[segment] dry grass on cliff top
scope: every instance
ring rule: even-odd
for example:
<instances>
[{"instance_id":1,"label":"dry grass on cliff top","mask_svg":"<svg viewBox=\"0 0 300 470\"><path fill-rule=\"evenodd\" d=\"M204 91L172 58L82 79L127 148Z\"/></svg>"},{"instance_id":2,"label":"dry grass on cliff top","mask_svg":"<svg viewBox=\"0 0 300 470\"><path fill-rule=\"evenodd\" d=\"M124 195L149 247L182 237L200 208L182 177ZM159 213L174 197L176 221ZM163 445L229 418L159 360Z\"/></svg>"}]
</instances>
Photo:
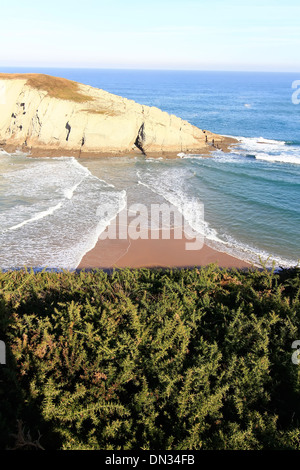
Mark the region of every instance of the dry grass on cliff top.
<instances>
[{"instance_id":1,"label":"dry grass on cliff top","mask_svg":"<svg viewBox=\"0 0 300 470\"><path fill-rule=\"evenodd\" d=\"M114 110L109 108L95 109L88 108L86 109L81 110L90 114L94 114L108 116L113 117L118 115L118 113Z\"/></svg>"},{"instance_id":2,"label":"dry grass on cliff top","mask_svg":"<svg viewBox=\"0 0 300 470\"><path fill-rule=\"evenodd\" d=\"M75 102L80 103L89 101L93 101L93 98L87 95L82 94L79 89L78 83L63 78L57 77L53 77L48 75L40 74L4 74L0 73L0 79L23 79L27 80L26 84L36 89L46 91L48 96L63 100L66 100Z\"/></svg>"}]
</instances>

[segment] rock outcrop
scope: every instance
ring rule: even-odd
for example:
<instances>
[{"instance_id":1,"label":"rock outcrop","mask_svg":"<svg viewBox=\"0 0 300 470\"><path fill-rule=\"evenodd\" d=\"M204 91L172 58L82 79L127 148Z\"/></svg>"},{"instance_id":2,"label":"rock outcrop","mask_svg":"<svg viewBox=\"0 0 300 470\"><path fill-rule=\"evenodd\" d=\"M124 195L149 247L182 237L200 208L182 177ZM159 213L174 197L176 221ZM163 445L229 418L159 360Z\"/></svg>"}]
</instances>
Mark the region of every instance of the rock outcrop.
<instances>
[{"instance_id":1,"label":"rock outcrop","mask_svg":"<svg viewBox=\"0 0 300 470\"><path fill-rule=\"evenodd\" d=\"M200 129L181 119L153 107L143 106L133 101L109 93L105 91L64 79L38 74L0 74L0 146L6 150L13 151L17 149L36 155L93 155L146 154L175 155L181 152L207 153L215 147L226 149L234 140Z\"/></svg>"}]
</instances>

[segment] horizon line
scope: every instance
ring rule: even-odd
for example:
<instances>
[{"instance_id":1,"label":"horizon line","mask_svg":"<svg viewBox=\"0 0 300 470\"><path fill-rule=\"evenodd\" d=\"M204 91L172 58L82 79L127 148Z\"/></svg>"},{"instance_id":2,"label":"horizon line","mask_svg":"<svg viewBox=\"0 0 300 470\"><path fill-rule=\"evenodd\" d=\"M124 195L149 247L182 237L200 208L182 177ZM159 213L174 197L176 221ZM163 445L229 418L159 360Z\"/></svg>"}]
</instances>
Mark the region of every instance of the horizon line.
<instances>
[{"instance_id":1,"label":"horizon line","mask_svg":"<svg viewBox=\"0 0 300 470\"><path fill-rule=\"evenodd\" d=\"M22 66L18 65L2 66L0 64L0 72L2 68L3 69L17 68L20 69L50 69L73 70L99 70L134 71L146 71L175 72L209 72L232 73L293 73L300 73L300 71L292 70L284 71L280 70L242 70L236 69L232 70L216 69L201 69L169 68L146 68L124 67L101 67L79 66L69 66L67 67L50 65L52 66L34 66L30 65Z\"/></svg>"}]
</instances>

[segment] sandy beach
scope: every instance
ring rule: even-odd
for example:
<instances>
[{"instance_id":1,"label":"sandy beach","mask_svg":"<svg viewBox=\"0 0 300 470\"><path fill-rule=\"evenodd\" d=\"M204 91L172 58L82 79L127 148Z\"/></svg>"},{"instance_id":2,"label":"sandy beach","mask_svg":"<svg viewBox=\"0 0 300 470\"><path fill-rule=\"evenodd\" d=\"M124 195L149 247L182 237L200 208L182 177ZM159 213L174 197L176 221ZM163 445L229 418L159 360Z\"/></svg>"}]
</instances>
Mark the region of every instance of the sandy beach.
<instances>
[{"instance_id":1,"label":"sandy beach","mask_svg":"<svg viewBox=\"0 0 300 470\"><path fill-rule=\"evenodd\" d=\"M188 267L203 266L214 263L221 267L242 269L252 267L249 263L224 253L218 251L204 244L201 249L193 250L186 250L187 244L192 244L196 240L186 237L183 232L181 240L174 237L174 230L169 231L170 235L170 239L164 239L164 231L160 228L158 239L151 239L149 233L148 239L139 238L135 240L129 239L124 240L116 239L115 240L107 239L103 240L99 239L95 247L85 254L77 268L80 269L86 269L101 268L105 269L114 268L123 268L127 267L131 268L154 267L170 268L175 267L181 268ZM144 237L148 236L144 233Z\"/></svg>"}]
</instances>

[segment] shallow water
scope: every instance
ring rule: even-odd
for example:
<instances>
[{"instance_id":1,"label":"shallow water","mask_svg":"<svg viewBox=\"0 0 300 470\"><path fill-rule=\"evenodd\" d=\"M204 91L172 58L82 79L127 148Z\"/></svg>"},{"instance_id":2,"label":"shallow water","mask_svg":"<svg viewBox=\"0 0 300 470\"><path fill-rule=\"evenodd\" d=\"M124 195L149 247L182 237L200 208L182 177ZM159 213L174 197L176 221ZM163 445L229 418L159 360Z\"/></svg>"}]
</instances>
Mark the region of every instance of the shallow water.
<instances>
[{"instance_id":1,"label":"shallow water","mask_svg":"<svg viewBox=\"0 0 300 470\"><path fill-rule=\"evenodd\" d=\"M299 124L300 108L291 103L291 82L298 78L291 74L258 74L191 72L45 70L43 71L93 85L148 105L153 105L175 114L202 128L239 138L240 143L228 155L216 150L212 159L186 155L176 160L149 159L144 157L111 159L82 159L78 161L73 158L32 159L20 154L11 156L2 152L0 156L0 264L1 268L28 266L75 268L84 254L94 246L99 235L127 201L128 205L138 202L150 207L151 203L169 202L184 212L184 216L192 223L194 208L200 203L204 204L205 224L198 228L205 231L206 242L216 248L256 263L260 256L270 264L275 260L277 265L296 264L299 258L300 204L300 145Z\"/></svg>"}]
</instances>

